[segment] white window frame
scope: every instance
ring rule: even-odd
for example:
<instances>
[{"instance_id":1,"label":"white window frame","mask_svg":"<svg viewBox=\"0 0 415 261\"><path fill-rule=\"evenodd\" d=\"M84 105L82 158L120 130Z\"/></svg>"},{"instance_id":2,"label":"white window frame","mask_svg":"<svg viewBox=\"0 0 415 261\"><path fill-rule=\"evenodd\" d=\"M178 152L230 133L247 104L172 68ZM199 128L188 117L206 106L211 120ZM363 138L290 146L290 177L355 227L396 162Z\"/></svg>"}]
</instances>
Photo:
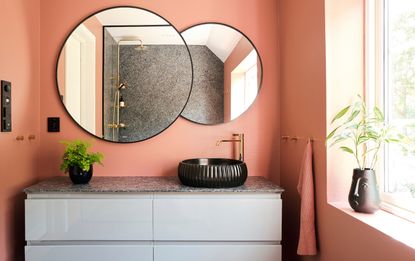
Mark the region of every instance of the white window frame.
<instances>
[{"instance_id":1,"label":"white window frame","mask_svg":"<svg viewBox=\"0 0 415 261\"><path fill-rule=\"evenodd\" d=\"M257 76L258 76L258 67L257 63L255 63L249 68L245 71L244 75L245 79L244 94L244 110L247 110L253 102L258 93L258 82L259 80ZM249 90L252 86L248 84L248 73L255 68L256 76L256 87L255 85L256 91L255 96L251 97L248 97ZM247 99L250 98L252 99Z\"/></svg>"},{"instance_id":2,"label":"white window frame","mask_svg":"<svg viewBox=\"0 0 415 261\"><path fill-rule=\"evenodd\" d=\"M385 55L383 43L387 41L387 24L384 23L388 15L385 8L388 0L366 0L365 3L365 87L365 99L369 107L377 106L385 111L387 110L386 106L388 106L385 100L388 90L385 86L388 81L385 65L389 56ZM405 209L404 202L395 198L392 193L386 193L386 176L385 169L387 169L388 160L386 150L380 155L376 168L377 178L379 183L379 187L381 198L381 209L411 221L415 223L415 212Z\"/></svg>"}]
</instances>

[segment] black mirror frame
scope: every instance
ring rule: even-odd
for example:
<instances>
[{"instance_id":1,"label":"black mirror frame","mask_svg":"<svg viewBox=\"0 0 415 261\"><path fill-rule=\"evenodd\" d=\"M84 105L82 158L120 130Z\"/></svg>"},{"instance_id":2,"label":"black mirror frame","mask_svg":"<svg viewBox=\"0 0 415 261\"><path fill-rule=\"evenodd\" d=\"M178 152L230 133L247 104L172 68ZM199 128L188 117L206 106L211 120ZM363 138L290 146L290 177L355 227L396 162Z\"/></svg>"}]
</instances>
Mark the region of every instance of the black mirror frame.
<instances>
[{"instance_id":1,"label":"black mirror frame","mask_svg":"<svg viewBox=\"0 0 415 261\"><path fill-rule=\"evenodd\" d=\"M56 92L62 106L67 114L76 125L85 132L90 135L101 140L108 142L119 144L126 144L140 142L145 141L154 137L160 134L170 127L180 117L186 106L190 98L191 92L192 92L194 75L193 70L193 63L189 48L186 42L181 34L173 24L162 16L148 9L135 6L122 5L120 6L114 6L99 10L89 15L85 18L80 21L67 35L60 48L56 59L55 78ZM97 14L104 11L116 8L131 8L143 10L153 14L161 18L169 24L175 30L182 40L186 48L187 52L189 56L191 68L191 80L189 93L185 103L179 114L177 116L172 122L159 132L151 136L144 139L133 141L122 142L109 140L98 136L88 131L79 124L71 115L63 102L62 97L59 90L58 73L58 66L61 54L66 43L68 39L77 28L88 19ZM102 96L102 104L104 101L104 96ZM102 79L105 77L102 75ZM104 31L105 26L103 26ZM104 64L101 65L104 67ZM101 116L104 118L104 115ZM101 127L104 128L104 126Z\"/></svg>"}]
</instances>

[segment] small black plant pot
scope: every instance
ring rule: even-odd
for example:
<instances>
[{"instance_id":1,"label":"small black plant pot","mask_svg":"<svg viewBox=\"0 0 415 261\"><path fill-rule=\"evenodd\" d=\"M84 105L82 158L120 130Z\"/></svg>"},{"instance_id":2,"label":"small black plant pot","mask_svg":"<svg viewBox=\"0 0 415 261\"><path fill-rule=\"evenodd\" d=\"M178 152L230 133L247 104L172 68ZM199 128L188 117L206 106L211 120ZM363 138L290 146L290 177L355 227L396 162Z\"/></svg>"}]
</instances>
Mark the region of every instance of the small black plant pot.
<instances>
[{"instance_id":1,"label":"small black plant pot","mask_svg":"<svg viewBox=\"0 0 415 261\"><path fill-rule=\"evenodd\" d=\"M366 213L373 213L379 209L380 202L380 198L377 184L375 171L372 169L365 168L367 169L353 169L353 177L351 186L348 198L350 206L357 212Z\"/></svg>"},{"instance_id":2,"label":"small black plant pot","mask_svg":"<svg viewBox=\"0 0 415 261\"><path fill-rule=\"evenodd\" d=\"M91 180L93 172L93 165L90 165L90 167L89 171L85 171L81 168L78 166L70 166L68 170L69 172L69 176L71 180L74 184L86 184Z\"/></svg>"}]
</instances>

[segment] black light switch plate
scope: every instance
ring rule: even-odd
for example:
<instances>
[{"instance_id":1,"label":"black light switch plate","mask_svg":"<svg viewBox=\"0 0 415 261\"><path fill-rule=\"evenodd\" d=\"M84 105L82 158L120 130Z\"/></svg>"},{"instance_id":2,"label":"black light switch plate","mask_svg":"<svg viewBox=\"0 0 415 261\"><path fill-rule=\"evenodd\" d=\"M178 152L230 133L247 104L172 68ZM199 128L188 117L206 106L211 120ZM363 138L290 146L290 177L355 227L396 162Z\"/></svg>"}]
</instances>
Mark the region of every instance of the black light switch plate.
<instances>
[{"instance_id":1,"label":"black light switch plate","mask_svg":"<svg viewBox=\"0 0 415 261\"><path fill-rule=\"evenodd\" d=\"M58 117L49 117L48 116L47 121L48 132L60 132L60 118Z\"/></svg>"},{"instance_id":2,"label":"black light switch plate","mask_svg":"<svg viewBox=\"0 0 415 261\"><path fill-rule=\"evenodd\" d=\"M11 93L11 82L1 80L1 131L4 132L10 132L12 131L11 110L11 104L12 100Z\"/></svg>"}]
</instances>

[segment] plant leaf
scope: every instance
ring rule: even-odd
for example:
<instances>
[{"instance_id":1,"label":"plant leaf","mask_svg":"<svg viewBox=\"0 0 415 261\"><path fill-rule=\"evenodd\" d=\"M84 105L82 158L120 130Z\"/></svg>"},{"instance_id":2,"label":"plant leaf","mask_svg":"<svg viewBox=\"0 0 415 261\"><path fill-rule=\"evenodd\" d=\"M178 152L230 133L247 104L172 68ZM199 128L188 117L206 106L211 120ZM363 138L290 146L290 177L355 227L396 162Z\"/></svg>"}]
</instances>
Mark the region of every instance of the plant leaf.
<instances>
[{"instance_id":1,"label":"plant leaf","mask_svg":"<svg viewBox=\"0 0 415 261\"><path fill-rule=\"evenodd\" d=\"M379 135L375 132L370 130L366 132L366 137L367 137L372 140L377 140L379 139Z\"/></svg>"},{"instance_id":2,"label":"plant leaf","mask_svg":"<svg viewBox=\"0 0 415 261\"><path fill-rule=\"evenodd\" d=\"M359 145L371 139L369 138L371 137L365 136L360 136L357 141L357 145Z\"/></svg>"},{"instance_id":3,"label":"plant leaf","mask_svg":"<svg viewBox=\"0 0 415 261\"><path fill-rule=\"evenodd\" d=\"M386 141L384 142L390 143L390 142L394 143L398 143L402 141L394 138L389 138L384 140Z\"/></svg>"},{"instance_id":4,"label":"plant leaf","mask_svg":"<svg viewBox=\"0 0 415 261\"><path fill-rule=\"evenodd\" d=\"M350 122L354 119L360 114L360 111L357 110L353 111L353 112L350 116L347 121Z\"/></svg>"},{"instance_id":5,"label":"plant leaf","mask_svg":"<svg viewBox=\"0 0 415 261\"><path fill-rule=\"evenodd\" d=\"M350 105L344 108L335 115L331 122L331 124L338 119L344 116L349 110L351 106Z\"/></svg>"},{"instance_id":6,"label":"plant leaf","mask_svg":"<svg viewBox=\"0 0 415 261\"><path fill-rule=\"evenodd\" d=\"M338 127L337 127L332 131L330 133L326 138L326 142L333 137L335 133L340 127L339 125Z\"/></svg>"},{"instance_id":7,"label":"plant leaf","mask_svg":"<svg viewBox=\"0 0 415 261\"><path fill-rule=\"evenodd\" d=\"M378 148L372 148L370 149L369 149L362 154L362 156L366 156L367 155L373 151L374 151Z\"/></svg>"},{"instance_id":8,"label":"plant leaf","mask_svg":"<svg viewBox=\"0 0 415 261\"><path fill-rule=\"evenodd\" d=\"M375 106L374 108L374 112L377 120L380 121L382 121L383 122L384 120L384 116L382 112L379 108Z\"/></svg>"},{"instance_id":9,"label":"plant leaf","mask_svg":"<svg viewBox=\"0 0 415 261\"><path fill-rule=\"evenodd\" d=\"M330 144L330 148L331 147L335 145L338 143L339 143L345 140L350 138L350 136L337 136L337 137L334 141L334 142Z\"/></svg>"},{"instance_id":10,"label":"plant leaf","mask_svg":"<svg viewBox=\"0 0 415 261\"><path fill-rule=\"evenodd\" d=\"M103 154L98 152L96 153L88 153L88 148L91 147L91 143L86 141L80 140L75 140L73 141L64 141L60 142L66 146L65 151L62 158L63 160L61 166L60 165L61 170L66 172L70 166L77 166L81 167L85 171L89 171L90 165L94 163L98 163L102 165Z\"/></svg>"},{"instance_id":11,"label":"plant leaf","mask_svg":"<svg viewBox=\"0 0 415 261\"><path fill-rule=\"evenodd\" d=\"M343 147L339 147L344 151L354 155L354 151L348 147L342 146Z\"/></svg>"}]
</instances>

